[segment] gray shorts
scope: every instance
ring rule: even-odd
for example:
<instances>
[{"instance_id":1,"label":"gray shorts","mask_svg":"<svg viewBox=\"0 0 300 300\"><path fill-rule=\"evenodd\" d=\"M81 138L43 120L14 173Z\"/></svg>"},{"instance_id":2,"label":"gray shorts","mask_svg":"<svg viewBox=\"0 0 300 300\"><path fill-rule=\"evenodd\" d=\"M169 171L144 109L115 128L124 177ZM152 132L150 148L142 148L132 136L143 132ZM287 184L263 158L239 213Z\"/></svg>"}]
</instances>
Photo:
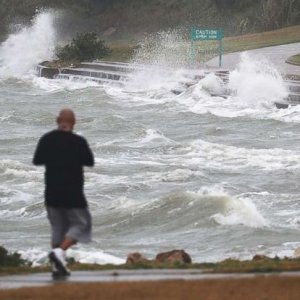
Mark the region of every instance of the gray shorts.
<instances>
[{"instance_id":1,"label":"gray shorts","mask_svg":"<svg viewBox=\"0 0 300 300\"><path fill-rule=\"evenodd\" d=\"M89 210L86 208L60 208L46 207L47 211L47 215L51 226L52 234L52 246L59 246L66 236L71 239L82 243L87 243L91 241L91 231L92 227L91 222L91 216Z\"/></svg>"}]
</instances>

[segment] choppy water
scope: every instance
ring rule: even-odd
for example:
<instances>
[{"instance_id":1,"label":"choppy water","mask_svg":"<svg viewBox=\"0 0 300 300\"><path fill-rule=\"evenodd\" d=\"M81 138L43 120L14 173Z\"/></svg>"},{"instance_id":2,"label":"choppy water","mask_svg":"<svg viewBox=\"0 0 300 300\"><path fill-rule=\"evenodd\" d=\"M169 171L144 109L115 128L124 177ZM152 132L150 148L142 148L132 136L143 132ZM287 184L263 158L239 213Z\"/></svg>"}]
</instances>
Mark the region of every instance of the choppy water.
<instances>
[{"instance_id":1,"label":"choppy water","mask_svg":"<svg viewBox=\"0 0 300 300\"><path fill-rule=\"evenodd\" d=\"M155 68L147 73L135 72L124 87L39 78L32 74L32 69L39 60L51 57L50 45L30 48L39 54L22 71L17 67L23 60L16 61L9 55L10 47L24 47L24 42L21 38L25 33L36 37L36 32L46 27L53 28L48 13L40 15L32 27L8 37L17 42L12 45L6 42L0 46L1 75L0 84L1 125L0 138L0 244L12 250L20 251L24 257L38 263L44 263L49 248L50 232L43 205L43 168L34 167L30 162L39 136L55 127L55 118L59 109L66 106L73 108L77 114L78 123L75 130L87 138L96 156L96 166L91 169L87 168L85 189L94 220L94 242L89 246L79 245L68 253L83 262L112 263L122 263L129 252L138 251L150 258L159 252L176 248L185 249L195 261L215 261L231 257L246 259L257 253L275 256L290 256L299 245L300 214L300 142L299 126L300 120L300 106L294 106L284 110L277 110L272 103L285 97L287 92L280 75L265 61L257 61L243 57L239 68L231 73L228 86L233 92L229 99L211 96L207 91L217 91L224 88L215 76L210 75L180 95L174 95L170 90L180 86L182 75L181 69L168 73L165 67Z\"/></svg>"}]
</instances>

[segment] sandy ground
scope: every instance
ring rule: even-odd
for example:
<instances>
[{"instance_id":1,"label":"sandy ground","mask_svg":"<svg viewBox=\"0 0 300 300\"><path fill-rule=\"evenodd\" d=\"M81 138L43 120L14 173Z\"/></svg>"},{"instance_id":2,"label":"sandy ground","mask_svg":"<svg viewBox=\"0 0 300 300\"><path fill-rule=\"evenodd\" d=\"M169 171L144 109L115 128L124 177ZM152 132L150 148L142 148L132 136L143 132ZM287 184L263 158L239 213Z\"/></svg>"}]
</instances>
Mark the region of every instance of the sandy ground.
<instances>
[{"instance_id":1,"label":"sandy ground","mask_svg":"<svg viewBox=\"0 0 300 300\"><path fill-rule=\"evenodd\" d=\"M226 278L222 277L218 277L210 279L186 280L135 281L125 282L105 282L83 283L57 283L53 285L44 287L34 287L6 290L0 290L0 299L11 300L17 299L28 300L51 300L55 299L74 300L91 300L97 299L114 300L118 299L127 300L142 300L146 299L165 300L214 300L218 299L227 300L278 300L276 299L289 300L300 299L300 275L276 275L234 276Z\"/></svg>"}]
</instances>

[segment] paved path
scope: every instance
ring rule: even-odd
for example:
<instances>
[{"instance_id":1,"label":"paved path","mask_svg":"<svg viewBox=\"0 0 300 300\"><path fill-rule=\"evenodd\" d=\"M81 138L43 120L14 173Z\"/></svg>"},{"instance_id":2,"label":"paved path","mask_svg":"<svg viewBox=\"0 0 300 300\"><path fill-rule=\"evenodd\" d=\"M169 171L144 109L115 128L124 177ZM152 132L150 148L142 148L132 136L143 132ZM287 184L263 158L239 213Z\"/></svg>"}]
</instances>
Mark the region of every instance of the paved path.
<instances>
[{"instance_id":1,"label":"paved path","mask_svg":"<svg viewBox=\"0 0 300 300\"><path fill-rule=\"evenodd\" d=\"M300 54L300 43L292 43L294 44L289 44L271 47L260 48L260 49L249 50L245 51L252 54L266 57L269 60L276 66L277 70L283 74L287 74L300 75L300 66L297 66L286 63L287 58L293 55ZM236 67L240 60L240 54L243 52L238 52L234 53L226 54L223 57L223 64L222 68L231 70ZM219 64L219 58L217 57L207 62L207 66L217 68Z\"/></svg>"},{"instance_id":2,"label":"paved path","mask_svg":"<svg viewBox=\"0 0 300 300\"><path fill-rule=\"evenodd\" d=\"M182 270L120 270L98 271L79 271L73 272L71 276L66 280L64 282L72 283L111 282L127 282L150 281L173 280L190 280L219 279L252 278L256 276L273 276L298 277L300 280L300 272L263 273L231 274L206 274L201 270ZM37 274L8 276L0 277L0 289L14 289L24 287L34 287L47 286L62 282L63 281L54 281L49 273L41 273Z\"/></svg>"}]
</instances>

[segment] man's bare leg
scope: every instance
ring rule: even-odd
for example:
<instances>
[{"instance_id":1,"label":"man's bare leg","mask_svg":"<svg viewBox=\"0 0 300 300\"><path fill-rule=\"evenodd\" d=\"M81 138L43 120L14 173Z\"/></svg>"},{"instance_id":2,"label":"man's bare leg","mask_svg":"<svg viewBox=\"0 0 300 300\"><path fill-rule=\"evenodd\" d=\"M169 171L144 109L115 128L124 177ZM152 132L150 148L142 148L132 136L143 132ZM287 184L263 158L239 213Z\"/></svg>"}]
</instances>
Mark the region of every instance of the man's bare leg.
<instances>
[{"instance_id":1,"label":"man's bare leg","mask_svg":"<svg viewBox=\"0 0 300 300\"><path fill-rule=\"evenodd\" d=\"M67 265L65 251L78 242L66 236L60 244L61 245L53 245L53 249L50 253L49 255L50 261L53 267L53 276L56 277L66 276L70 275L70 271L68 270Z\"/></svg>"},{"instance_id":2,"label":"man's bare leg","mask_svg":"<svg viewBox=\"0 0 300 300\"><path fill-rule=\"evenodd\" d=\"M63 249L65 251L78 242L72 239L73 238L65 237L61 244L60 243L59 248Z\"/></svg>"}]
</instances>

